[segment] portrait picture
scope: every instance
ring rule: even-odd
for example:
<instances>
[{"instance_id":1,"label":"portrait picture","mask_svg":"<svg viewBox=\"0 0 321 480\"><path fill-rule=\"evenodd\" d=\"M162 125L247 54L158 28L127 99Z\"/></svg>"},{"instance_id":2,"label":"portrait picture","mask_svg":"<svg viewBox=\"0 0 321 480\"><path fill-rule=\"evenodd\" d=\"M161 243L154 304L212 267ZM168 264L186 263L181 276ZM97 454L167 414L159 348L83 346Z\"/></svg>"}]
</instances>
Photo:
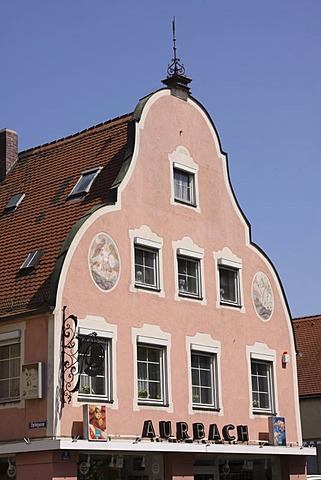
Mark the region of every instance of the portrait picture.
<instances>
[{"instance_id":1,"label":"portrait picture","mask_svg":"<svg viewBox=\"0 0 321 480\"><path fill-rule=\"evenodd\" d=\"M107 440L107 428L106 409L106 405L91 405L87 404L89 405L84 405L84 435L88 440L105 441Z\"/></svg>"},{"instance_id":2,"label":"portrait picture","mask_svg":"<svg viewBox=\"0 0 321 480\"><path fill-rule=\"evenodd\" d=\"M253 280L252 287L252 297L255 308L258 314L262 320L269 320L273 312L274 304L274 298L272 288L269 280L265 273L261 272L257 272Z\"/></svg>"},{"instance_id":3,"label":"portrait picture","mask_svg":"<svg viewBox=\"0 0 321 480\"><path fill-rule=\"evenodd\" d=\"M120 271L120 263L118 250L114 241L107 233L99 233L94 239L91 244L89 254L89 266L91 275L94 281L99 288L105 291L111 290L116 284L118 280Z\"/></svg>"}]
</instances>

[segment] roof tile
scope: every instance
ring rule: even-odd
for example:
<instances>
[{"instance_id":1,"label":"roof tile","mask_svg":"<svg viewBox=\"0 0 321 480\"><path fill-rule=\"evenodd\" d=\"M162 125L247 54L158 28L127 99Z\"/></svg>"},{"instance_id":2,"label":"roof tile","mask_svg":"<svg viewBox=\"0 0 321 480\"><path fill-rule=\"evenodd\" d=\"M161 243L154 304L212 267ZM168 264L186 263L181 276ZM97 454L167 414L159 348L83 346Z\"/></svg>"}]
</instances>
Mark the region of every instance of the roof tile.
<instances>
[{"instance_id":1,"label":"roof tile","mask_svg":"<svg viewBox=\"0 0 321 480\"><path fill-rule=\"evenodd\" d=\"M315 315L317 316L312 316L293 319L294 331L297 347L299 353L297 361L299 392L299 396L306 396L321 395L321 315Z\"/></svg>"},{"instance_id":2,"label":"roof tile","mask_svg":"<svg viewBox=\"0 0 321 480\"><path fill-rule=\"evenodd\" d=\"M0 317L32 311L41 308L48 308L48 297L52 273L62 245L73 225L94 206L110 202L110 188L116 178L124 158L127 141L127 132L128 124L132 119L132 113L90 128L82 132L20 153L17 162L0 186L0 249L2 253L0 273ZM68 195L79 178L82 172L98 166L103 167L87 195L79 199L68 200ZM19 275L19 270L28 253L37 249L43 250L44 253L35 270L23 276ZM14 212L8 213L4 211L7 202L14 194L24 192L26 197Z\"/></svg>"}]
</instances>

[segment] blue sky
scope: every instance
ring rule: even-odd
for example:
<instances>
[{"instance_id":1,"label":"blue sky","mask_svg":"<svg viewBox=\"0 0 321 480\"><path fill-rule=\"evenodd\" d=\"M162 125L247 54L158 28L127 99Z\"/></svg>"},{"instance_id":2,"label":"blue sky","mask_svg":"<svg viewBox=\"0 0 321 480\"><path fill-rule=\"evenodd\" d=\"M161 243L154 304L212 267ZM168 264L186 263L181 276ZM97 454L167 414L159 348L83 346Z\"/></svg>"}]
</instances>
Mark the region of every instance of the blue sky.
<instances>
[{"instance_id":1,"label":"blue sky","mask_svg":"<svg viewBox=\"0 0 321 480\"><path fill-rule=\"evenodd\" d=\"M0 88L0 128L12 128L19 133L19 149L24 150L77 132L93 125L133 110L140 98L161 87L172 56L172 17L176 17L177 54L186 67L186 74L193 79L191 90L194 97L202 103L212 117L218 131L223 149L228 155L231 181L240 205L252 226L252 238L272 260L282 281L293 317L321 314L321 224L320 220L321 140L321 0L165 0L158 2L151 0L120 0L116 2L105 0L27 0L1 1L0 57L1 63Z\"/></svg>"}]
</instances>

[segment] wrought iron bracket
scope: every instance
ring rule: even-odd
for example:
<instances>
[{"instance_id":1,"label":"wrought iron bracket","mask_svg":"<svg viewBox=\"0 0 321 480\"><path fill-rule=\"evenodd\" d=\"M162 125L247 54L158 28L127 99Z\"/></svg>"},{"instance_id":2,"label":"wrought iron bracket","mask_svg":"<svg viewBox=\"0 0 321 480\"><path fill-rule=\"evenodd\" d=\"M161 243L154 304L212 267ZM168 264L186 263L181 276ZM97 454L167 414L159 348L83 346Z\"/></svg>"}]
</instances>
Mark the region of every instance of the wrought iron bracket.
<instances>
[{"instance_id":1,"label":"wrought iron bracket","mask_svg":"<svg viewBox=\"0 0 321 480\"><path fill-rule=\"evenodd\" d=\"M94 377L103 372L103 367L105 356L105 351L103 346L98 341L96 332L91 333L82 338L77 333L78 317L72 314L66 317L66 306L64 306L63 311L61 359L62 368L61 371L61 400L63 406L66 402L69 404L72 398L72 394L79 390L80 380L80 374L84 371L86 375Z\"/></svg>"},{"instance_id":2,"label":"wrought iron bracket","mask_svg":"<svg viewBox=\"0 0 321 480\"><path fill-rule=\"evenodd\" d=\"M72 394L73 393L78 390L80 378L79 374L78 349L78 339L77 330L78 320L76 316L72 314L66 317L66 306L63 306L63 313L62 336L62 349L61 353L62 357L61 381L62 379L61 392L62 396L61 400L63 405L71 402Z\"/></svg>"}]
</instances>

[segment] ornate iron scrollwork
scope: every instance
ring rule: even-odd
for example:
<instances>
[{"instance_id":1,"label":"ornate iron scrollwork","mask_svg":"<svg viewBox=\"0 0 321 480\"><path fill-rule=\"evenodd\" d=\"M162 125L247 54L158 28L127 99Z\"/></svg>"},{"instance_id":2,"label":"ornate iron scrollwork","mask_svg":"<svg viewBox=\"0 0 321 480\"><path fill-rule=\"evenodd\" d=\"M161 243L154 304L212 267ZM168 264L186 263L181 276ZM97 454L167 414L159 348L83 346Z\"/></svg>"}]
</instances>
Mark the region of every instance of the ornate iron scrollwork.
<instances>
[{"instance_id":1,"label":"ornate iron scrollwork","mask_svg":"<svg viewBox=\"0 0 321 480\"><path fill-rule=\"evenodd\" d=\"M175 18L174 16L172 23L173 41L173 45L174 59L173 57L172 62L168 67L167 72L169 76L181 75L185 75L185 68L183 64L181 63L179 58L177 58L176 38L175 29Z\"/></svg>"},{"instance_id":2,"label":"ornate iron scrollwork","mask_svg":"<svg viewBox=\"0 0 321 480\"><path fill-rule=\"evenodd\" d=\"M78 390L80 377L79 376L78 349L78 341L77 330L78 320L76 316L71 314L66 318L66 305L63 308L62 342L62 405L66 402L71 403L72 393ZM76 383L74 379L78 376Z\"/></svg>"},{"instance_id":3,"label":"ornate iron scrollwork","mask_svg":"<svg viewBox=\"0 0 321 480\"><path fill-rule=\"evenodd\" d=\"M73 313L66 318L66 306L63 306L63 313L62 338L62 404L71 402L72 394L79 390L80 379L80 375L83 370L89 376L95 376L103 373L104 369L105 349L99 342L97 338L97 333L93 332L81 339L77 333L78 319Z\"/></svg>"}]
</instances>

